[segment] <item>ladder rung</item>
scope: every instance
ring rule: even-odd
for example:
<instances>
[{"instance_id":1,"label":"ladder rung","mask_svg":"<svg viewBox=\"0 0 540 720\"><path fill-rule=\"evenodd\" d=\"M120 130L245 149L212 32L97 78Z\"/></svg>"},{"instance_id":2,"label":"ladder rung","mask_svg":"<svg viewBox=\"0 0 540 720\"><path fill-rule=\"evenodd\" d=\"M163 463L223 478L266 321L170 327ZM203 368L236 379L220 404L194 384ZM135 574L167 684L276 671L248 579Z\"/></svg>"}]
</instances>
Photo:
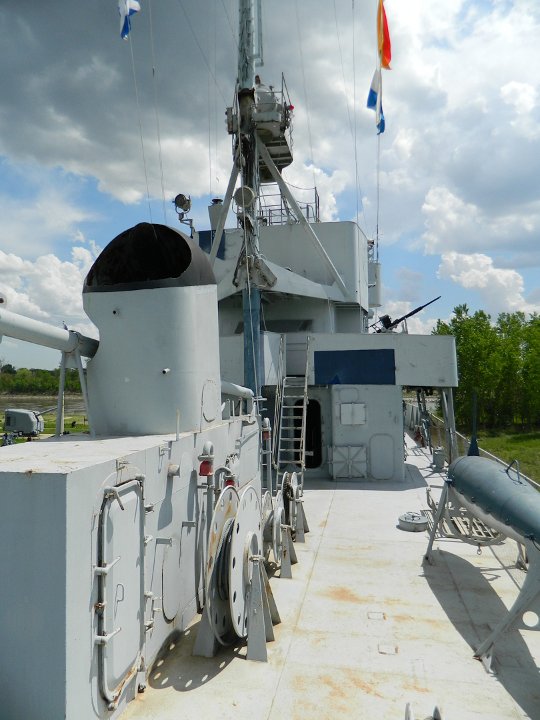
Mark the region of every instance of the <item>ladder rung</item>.
<instances>
[{"instance_id":1,"label":"ladder rung","mask_svg":"<svg viewBox=\"0 0 540 720\"><path fill-rule=\"evenodd\" d=\"M276 432L275 458L275 466L279 471L292 464L303 470L305 459L305 432L307 397L305 376L284 377L277 400L279 411L279 428Z\"/></svg>"}]
</instances>

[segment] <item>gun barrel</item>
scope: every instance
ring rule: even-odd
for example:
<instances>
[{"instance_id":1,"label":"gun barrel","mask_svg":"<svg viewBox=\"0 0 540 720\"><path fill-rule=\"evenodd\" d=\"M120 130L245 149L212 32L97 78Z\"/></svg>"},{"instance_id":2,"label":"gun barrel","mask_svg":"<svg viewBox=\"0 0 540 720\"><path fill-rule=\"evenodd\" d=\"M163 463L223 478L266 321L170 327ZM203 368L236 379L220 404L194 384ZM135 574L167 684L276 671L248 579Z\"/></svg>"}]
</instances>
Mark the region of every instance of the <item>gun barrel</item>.
<instances>
[{"instance_id":1,"label":"gun barrel","mask_svg":"<svg viewBox=\"0 0 540 720\"><path fill-rule=\"evenodd\" d=\"M438 300L442 296L438 296L430 301L416 308L405 315L393 321L389 328L392 328L398 325L403 321L416 314L433 303Z\"/></svg>"},{"instance_id":2,"label":"gun barrel","mask_svg":"<svg viewBox=\"0 0 540 720\"><path fill-rule=\"evenodd\" d=\"M57 328L46 323L23 316L1 308L0 313L0 335L5 335L17 339L66 352L71 352L78 348L81 355L87 357L93 357L98 349L99 341L72 330Z\"/></svg>"}]
</instances>

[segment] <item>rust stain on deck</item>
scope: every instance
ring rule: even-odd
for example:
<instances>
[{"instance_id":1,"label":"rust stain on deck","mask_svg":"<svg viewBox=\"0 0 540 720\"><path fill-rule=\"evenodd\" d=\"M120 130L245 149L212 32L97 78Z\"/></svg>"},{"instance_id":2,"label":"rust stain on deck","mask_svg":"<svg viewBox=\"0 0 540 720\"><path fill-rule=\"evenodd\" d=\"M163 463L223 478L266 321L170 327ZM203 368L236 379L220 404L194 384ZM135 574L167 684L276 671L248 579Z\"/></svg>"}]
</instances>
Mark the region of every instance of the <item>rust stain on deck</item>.
<instances>
[{"instance_id":1,"label":"rust stain on deck","mask_svg":"<svg viewBox=\"0 0 540 720\"><path fill-rule=\"evenodd\" d=\"M334 600L342 602L346 602L361 603L365 602L365 598L359 595L349 588L342 586L332 586L325 590L322 594Z\"/></svg>"}]
</instances>

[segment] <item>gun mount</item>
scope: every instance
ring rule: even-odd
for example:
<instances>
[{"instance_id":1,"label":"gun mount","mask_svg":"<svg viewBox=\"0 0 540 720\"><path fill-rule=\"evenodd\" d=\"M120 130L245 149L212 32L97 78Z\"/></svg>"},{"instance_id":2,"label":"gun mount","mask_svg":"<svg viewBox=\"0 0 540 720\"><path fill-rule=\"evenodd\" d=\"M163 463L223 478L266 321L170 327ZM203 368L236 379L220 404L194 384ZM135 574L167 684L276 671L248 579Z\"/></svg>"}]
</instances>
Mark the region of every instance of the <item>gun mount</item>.
<instances>
[{"instance_id":1,"label":"gun mount","mask_svg":"<svg viewBox=\"0 0 540 720\"><path fill-rule=\"evenodd\" d=\"M406 314L394 320L393 321L389 315L384 315L375 323L370 326L372 328L377 327L376 332L379 333L390 332L404 321L418 313L442 297L438 296L430 301L418 307Z\"/></svg>"}]
</instances>

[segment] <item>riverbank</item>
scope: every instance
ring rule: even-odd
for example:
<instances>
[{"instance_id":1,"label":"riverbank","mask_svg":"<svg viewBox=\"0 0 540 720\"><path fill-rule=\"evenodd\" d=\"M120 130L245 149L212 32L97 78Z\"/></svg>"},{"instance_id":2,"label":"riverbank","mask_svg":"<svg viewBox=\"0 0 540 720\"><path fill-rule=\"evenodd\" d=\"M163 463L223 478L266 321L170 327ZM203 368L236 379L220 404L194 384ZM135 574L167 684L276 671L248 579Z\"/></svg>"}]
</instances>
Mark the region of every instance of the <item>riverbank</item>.
<instances>
[{"instance_id":1,"label":"riverbank","mask_svg":"<svg viewBox=\"0 0 540 720\"><path fill-rule=\"evenodd\" d=\"M516 459L519 463L520 469L525 475L540 483L540 430L529 432L494 433L484 432L479 433L478 440L478 445L488 452L493 454L509 463Z\"/></svg>"},{"instance_id":2,"label":"riverbank","mask_svg":"<svg viewBox=\"0 0 540 720\"><path fill-rule=\"evenodd\" d=\"M55 412L57 404L57 395L40 395L5 393L0 393L0 413L4 413L6 408L15 408L39 411L42 413L48 410ZM84 401L82 394L66 394L64 398L64 406L66 412L75 413L85 413Z\"/></svg>"}]
</instances>

